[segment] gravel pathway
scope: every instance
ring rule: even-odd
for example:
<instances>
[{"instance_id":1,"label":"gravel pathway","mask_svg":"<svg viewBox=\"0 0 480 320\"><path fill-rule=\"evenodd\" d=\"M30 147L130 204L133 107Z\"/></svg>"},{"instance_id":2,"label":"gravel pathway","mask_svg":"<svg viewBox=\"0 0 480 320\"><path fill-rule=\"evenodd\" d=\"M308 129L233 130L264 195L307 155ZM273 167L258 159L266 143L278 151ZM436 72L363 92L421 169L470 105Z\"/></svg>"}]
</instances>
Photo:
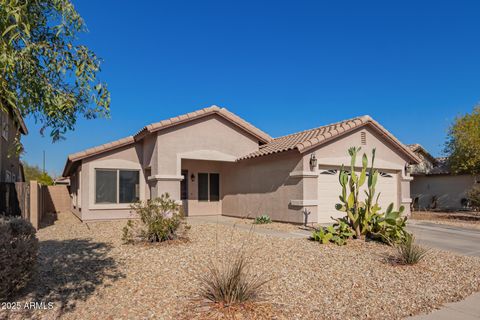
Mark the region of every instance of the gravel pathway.
<instances>
[{"instance_id":1,"label":"gravel pathway","mask_svg":"<svg viewBox=\"0 0 480 320\"><path fill-rule=\"evenodd\" d=\"M446 302L457 301L480 289L480 259L460 256L433 250L426 260L414 267L392 265L386 257L394 252L391 248L380 244L351 241L347 246L323 245L303 239L285 239L252 233L222 225L194 225L189 233L190 241L148 246L141 245L133 246L121 245L121 229L126 222L100 222L83 224L70 214L61 214L55 224L40 230L38 236L41 242L40 263L36 278L31 284L15 301L54 302L54 309L38 311L20 310L8 313L0 309L0 318L23 319L173 319L208 318L204 305L197 296L199 282L197 278L213 260L222 260L243 248L249 252L254 273L273 279L265 286L256 318L299 319L383 319L387 318L396 319L431 310Z\"/></svg>"}]
</instances>

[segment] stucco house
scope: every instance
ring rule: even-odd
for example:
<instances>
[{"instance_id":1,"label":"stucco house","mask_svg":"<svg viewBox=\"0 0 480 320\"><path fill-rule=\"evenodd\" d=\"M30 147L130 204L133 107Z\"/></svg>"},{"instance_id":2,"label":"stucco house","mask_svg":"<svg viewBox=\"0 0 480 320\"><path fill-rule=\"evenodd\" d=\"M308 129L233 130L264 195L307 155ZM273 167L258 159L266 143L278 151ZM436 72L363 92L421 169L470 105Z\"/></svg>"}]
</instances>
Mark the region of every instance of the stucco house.
<instances>
[{"instance_id":1,"label":"stucco house","mask_svg":"<svg viewBox=\"0 0 480 320\"><path fill-rule=\"evenodd\" d=\"M0 108L0 182L8 182L8 183L24 181L24 176L22 164L21 164L18 153L15 150L16 138L29 133L21 115L15 109L6 107L7 108Z\"/></svg>"},{"instance_id":2,"label":"stucco house","mask_svg":"<svg viewBox=\"0 0 480 320\"><path fill-rule=\"evenodd\" d=\"M480 177L467 174L453 174L450 169L446 158L435 158L419 144L407 145L422 161L418 164L411 167L411 174L414 178L411 187L411 196L413 200L413 208L416 210L461 210L468 209L467 192L471 189L473 185L480 182Z\"/></svg>"},{"instance_id":3,"label":"stucco house","mask_svg":"<svg viewBox=\"0 0 480 320\"><path fill-rule=\"evenodd\" d=\"M410 183L412 179L407 169L408 165L421 163L418 157L377 122L367 115L276 138L272 137L224 108L212 106L197 111L148 125L131 136L68 156L63 175L71 180L72 210L81 220L94 220L131 218L130 202L156 197L166 192L183 204L186 215L224 215L240 217L253 217L267 213L273 220L300 223L308 216L308 222L331 222L331 217L342 216L334 208L340 193L338 175L341 165L351 162L346 150L352 146L360 146L369 156L373 147L377 149L376 166L380 171L377 191L382 193L380 201L384 208L392 202L397 206L410 207Z\"/></svg>"}]
</instances>

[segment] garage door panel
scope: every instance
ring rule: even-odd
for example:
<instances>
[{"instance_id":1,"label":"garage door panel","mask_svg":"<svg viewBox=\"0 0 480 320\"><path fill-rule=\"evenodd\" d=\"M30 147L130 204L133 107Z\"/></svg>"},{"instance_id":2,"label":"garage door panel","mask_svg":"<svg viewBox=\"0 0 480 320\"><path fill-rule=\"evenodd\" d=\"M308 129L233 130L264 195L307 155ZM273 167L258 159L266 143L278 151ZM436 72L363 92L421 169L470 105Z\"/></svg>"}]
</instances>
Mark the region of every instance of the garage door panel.
<instances>
[{"instance_id":1,"label":"garage door panel","mask_svg":"<svg viewBox=\"0 0 480 320\"><path fill-rule=\"evenodd\" d=\"M331 217L338 218L344 216L345 213L335 209L335 204L340 203L339 196L341 193L341 187L338 180L339 170L331 169L325 169L320 171L318 179L318 215L320 223L332 222ZM393 202L396 208L397 204L397 174L382 173L379 175L376 187L376 196L380 192L379 204L384 211L389 204ZM365 191L368 187L366 182L362 187L359 193L360 199L362 201L366 198Z\"/></svg>"}]
</instances>

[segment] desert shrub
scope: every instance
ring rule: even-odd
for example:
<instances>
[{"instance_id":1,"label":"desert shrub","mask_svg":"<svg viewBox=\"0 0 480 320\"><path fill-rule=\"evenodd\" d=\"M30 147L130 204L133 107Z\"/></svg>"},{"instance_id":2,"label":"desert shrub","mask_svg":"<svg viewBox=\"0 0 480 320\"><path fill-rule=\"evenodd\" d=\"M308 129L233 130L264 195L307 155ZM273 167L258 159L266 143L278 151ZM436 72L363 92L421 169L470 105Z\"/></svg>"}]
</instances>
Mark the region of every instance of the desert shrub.
<instances>
[{"instance_id":1,"label":"desert shrub","mask_svg":"<svg viewBox=\"0 0 480 320\"><path fill-rule=\"evenodd\" d=\"M271 219L268 215L264 214L266 215L262 215L255 218L254 223L255 224L267 224L272 223Z\"/></svg>"},{"instance_id":2,"label":"desert shrub","mask_svg":"<svg viewBox=\"0 0 480 320\"><path fill-rule=\"evenodd\" d=\"M166 193L157 198L142 202L142 201L132 204L131 208L136 212L140 219L139 221L129 220L123 230L122 240L126 243L134 243L138 241L160 242L170 240L177 239L187 228L183 220L183 214L180 206Z\"/></svg>"},{"instance_id":3,"label":"desert shrub","mask_svg":"<svg viewBox=\"0 0 480 320\"><path fill-rule=\"evenodd\" d=\"M468 191L467 196L471 206L476 209L480 209L480 184L476 184Z\"/></svg>"},{"instance_id":4,"label":"desert shrub","mask_svg":"<svg viewBox=\"0 0 480 320\"><path fill-rule=\"evenodd\" d=\"M37 258L38 248L38 241L36 237L36 230L29 222L17 217L8 217L0 216L0 302L13 295L16 291L25 286L32 277Z\"/></svg>"},{"instance_id":5,"label":"desert shrub","mask_svg":"<svg viewBox=\"0 0 480 320\"><path fill-rule=\"evenodd\" d=\"M253 275L248 257L244 250L235 250L223 264L215 262L210 263L206 272L199 277L200 283L200 293L201 297L213 302L229 305L237 303L241 303L253 300L259 295L262 286L271 280L261 275Z\"/></svg>"},{"instance_id":6,"label":"desert shrub","mask_svg":"<svg viewBox=\"0 0 480 320\"><path fill-rule=\"evenodd\" d=\"M408 235L405 240L401 242L396 244L395 247L397 250L398 260L403 264L414 265L421 261L428 253L429 249L415 244L415 239L413 235Z\"/></svg>"}]
</instances>

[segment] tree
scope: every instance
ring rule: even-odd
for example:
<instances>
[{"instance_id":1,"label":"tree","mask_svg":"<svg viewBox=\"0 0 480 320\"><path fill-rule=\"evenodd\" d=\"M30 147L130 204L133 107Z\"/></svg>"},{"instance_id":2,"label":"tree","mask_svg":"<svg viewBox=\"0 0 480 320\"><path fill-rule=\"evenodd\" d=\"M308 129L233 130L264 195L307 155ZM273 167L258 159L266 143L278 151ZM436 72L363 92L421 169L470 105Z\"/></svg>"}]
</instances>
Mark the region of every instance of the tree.
<instances>
[{"instance_id":1,"label":"tree","mask_svg":"<svg viewBox=\"0 0 480 320\"><path fill-rule=\"evenodd\" d=\"M40 183L44 185L53 185L53 180L51 176L47 173L42 171L38 166L30 165L24 162L23 165L25 176L25 181L28 181L35 180Z\"/></svg>"},{"instance_id":2,"label":"tree","mask_svg":"<svg viewBox=\"0 0 480 320\"><path fill-rule=\"evenodd\" d=\"M451 170L455 173L459 173L480 174L480 105L474 108L471 114L467 114L456 118L449 130L447 141L445 145L445 152L448 156Z\"/></svg>"},{"instance_id":3,"label":"tree","mask_svg":"<svg viewBox=\"0 0 480 320\"><path fill-rule=\"evenodd\" d=\"M48 127L53 141L60 139L69 130L73 130L78 117L83 116L89 119L109 115L110 95L105 83L98 80L97 75L100 70L100 59L87 47L78 43L77 34L86 31L85 23L69 0L0 0L0 103L0 109L12 108L24 116L30 115L42 125L41 130L42 135Z\"/></svg>"}]
</instances>

